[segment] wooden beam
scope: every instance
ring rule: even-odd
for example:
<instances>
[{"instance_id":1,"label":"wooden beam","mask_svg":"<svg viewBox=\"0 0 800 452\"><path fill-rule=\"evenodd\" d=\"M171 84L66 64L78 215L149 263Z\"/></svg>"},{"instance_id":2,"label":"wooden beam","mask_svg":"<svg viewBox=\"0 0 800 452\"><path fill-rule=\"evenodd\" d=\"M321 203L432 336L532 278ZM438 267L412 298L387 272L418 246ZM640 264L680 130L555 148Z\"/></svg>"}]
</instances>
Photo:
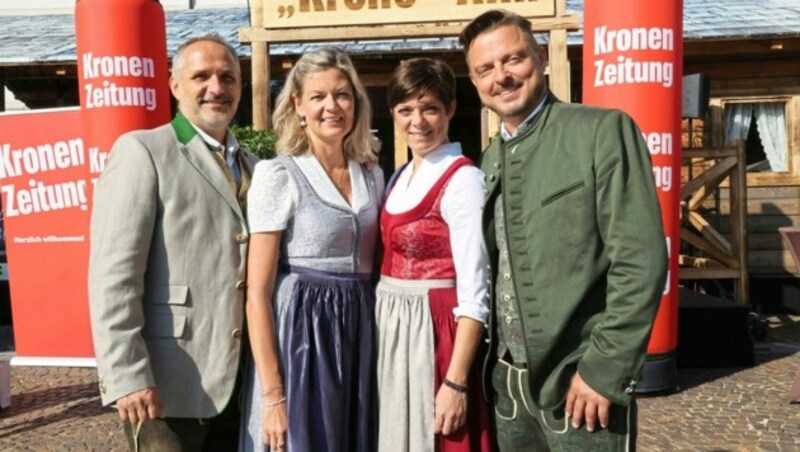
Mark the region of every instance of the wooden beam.
<instances>
[{"instance_id":1,"label":"wooden beam","mask_svg":"<svg viewBox=\"0 0 800 452\"><path fill-rule=\"evenodd\" d=\"M739 264L735 258L726 252L718 248L701 237L690 231L685 228L680 228L680 238L701 251L707 254L712 258L720 262L730 268L737 268Z\"/></svg>"},{"instance_id":2,"label":"wooden beam","mask_svg":"<svg viewBox=\"0 0 800 452\"><path fill-rule=\"evenodd\" d=\"M501 121L497 114L485 107L481 108L481 149L484 150L489 146L491 138L495 136L499 133Z\"/></svg>"},{"instance_id":3,"label":"wooden beam","mask_svg":"<svg viewBox=\"0 0 800 452\"><path fill-rule=\"evenodd\" d=\"M732 255L734 255L731 244L702 217L701 215L696 212L689 212L688 220L700 233L706 240L716 247Z\"/></svg>"},{"instance_id":4,"label":"wooden beam","mask_svg":"<svg viewBox=\"0 0 800 452\"><path fill-rule=\"evenodd\" d=\"M570 68L567 53L567 30L554 30L550 32L550 37L548 45L549 87L550 91L560 100L564 102L570 102L571 98L570 87Z\"/></svg>"},{"instance_id":5,"label":"wooden beam","mask_svg":"<svg viewBox=\"0 0 800 452\"><path fill-rule=\"evenodd\" d=\"M681 199L687 199L695 192L704 186L709 187L718 185L723 179L727 177L730 170L736 166L736 158L728 158L717 163L711 168L697 177L686 183L681 189Z\"/></svg>"},{"instance_id":6,"label":"wooden beam","mask_svg":"<svg viewBox=\"0 0 800 452\"><path fill-rule=\"evenodd\" d=\"M266 130L270 128L270 108L269 104L270 98L269 94L270 76L269 45L265 42L252 43L251 59L252 114L253 126L254 130ZM256 24L261 24L263 20L263 5L261 1L254 1L251 6L251 23Z\"/></svg>"},{"instance_id":7,"label":"wooden beam","mask_svg":"<svg viewBox=\"0 0 800 452\"><path fill-rule=\"evenodd\" d=\"M684 268L679 268L679 279L696 279L700 280L711 279L730 279L737 278L739 274L739 270L722 268L714 269L692 268Z\"/></svg>"},{"instance_id":8,"label":"wooden beam","mask_svg":"<svg viewBox=\"0 0 800 452\"><path fill-rule=\"evenodd\" d=\"M440 22L391 25L349 26L317 28L297 28L275 29L268 30L260 27L244 27L239 30L239 40L243 43L267 42L271 43L288 42L315 42L372 39L393 39L431 37L447 37L458 36L463 28L467 25L467 20L457 22ZM580 30L581 15L570 13L562 16L550 18L531 18L532 30L536 32L543 32L553 30Z\"/></svg>"},{"instance_id":9,"label":"wooden beam","mask_svg":"<svg viewBox=\"0 0 800 452\"><path fill-rule=\"evenodd\" d=\"M394 143L394 168L397 169L399 168L408 161L408 146L403 131L398 127L396 123L393 123Z\"/></svg>"},{"instance_id":10,"label":"wooden beam","mask_svg":"<svg viewBox=\"0 0 800 452\"><path fill-rule=\"evenodd\" d=\"M718 159L726 157L733 157L737 156L737 151L735 147L718 147L716 148L682 148L681 155L682 159L695 159L699 158L706 159Z\"/></svg>"},{"instance_id":11,"label":"wooden beam","mask_svg":"<svg viewBox=\"0 0 800 452\"><path fill-rule=\"evenodd\" d=\"M731 223L732 251L739 261L739 268L740 274L734 292L734 296L740 303L749 304L749 279L748 270L749 264L747 238L747 186L746 161L745 143L740 139L736 148L738 153L737 158L738 163L731 175L730 183Z\"/></svg>"}]
</instances>

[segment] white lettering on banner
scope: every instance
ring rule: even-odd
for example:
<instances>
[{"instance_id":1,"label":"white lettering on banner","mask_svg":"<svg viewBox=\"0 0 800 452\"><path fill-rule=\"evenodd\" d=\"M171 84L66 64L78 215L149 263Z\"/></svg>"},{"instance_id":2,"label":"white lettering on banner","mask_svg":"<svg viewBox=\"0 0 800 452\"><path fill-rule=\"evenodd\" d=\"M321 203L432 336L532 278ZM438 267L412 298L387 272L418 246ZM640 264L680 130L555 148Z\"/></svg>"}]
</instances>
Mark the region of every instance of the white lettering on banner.
<instances>
[{"instance_id":1,"label":"white lettering on banner","mask_svg":"<svg viewBox=\"0 0 800 452\"><path fill-rule=\"evenodd\" d=\"M107 80L96 83L84 83L85 99L85 109L108 107L145 107L149 112L157 109L157 100L156 89L152 87L136 86L121 86L114 82ZM155 63L152 58L133 56L95 56L90 52L82 54L84 81L101 78L120 77L155 78Z\"/></svg>"},{"instance_id":2,"label":"white lettering on banner","mask_svg":"<svg viewBox=\"0 0 800 452\"><path fill-rule=\"evenodd\" d=\"M20 176L25 173L30 175L42 172L82 165L84 161L83 139L73 139L68 141L60 141L50 144L42 144L35 147L28 147L20 149L11 149L10 144L3 144L0 148L0 179Z\"/></svg>"},{"instance_id":3,"label":"white lettering on banner","mask_svg":"<svg viewBox=\"0 0 800 452\"><path fill-rule=\"evenodd\" d=\"M101 152L98 147L89 147L89 153L90 173L94 174L101 173L105 166L106 160L108 159L109 153L107 152Z\"/></svg>"},{"instance_id":4,"label":"white lettering on banner","mask_svg":"<svg viewBox=\"0 0 800 452\"><path fill-rule=\"evenodd\" d=\"M610 30L605 25L595 29L594 36L594 54L599 55L608 54L614 52L624 52L630 50L665 50L670 51L674 50L674 31L670 28L659 28L655 27L649 28L634 28L628 29Z\"/></svg>"},{"instance_id":5,"label":"white lettering on banner","mask_svg":"<svg viewBox=\"0 0 800 452\"><path fill-rule=\"evenodd\" d=\"M90 52L82 55L83 63L83 71L84 79L89 79L101 77L106 77L127 76L153 78L155 77L154 62L152 58L133 56L129 57L125 56L108 56L96 57Z\"/></svg>"},{"instance_id":6,"label":"white lettering on banner","mask_svg":"<svg viewBox=\"0 0 800 452\"><path fill-rule=\"evenodd\" d=\"M86 92L85 101L85 108L90 109L104 107L133 106L136 107L144 107L149 111L154 111L157 107L157 97L155 88L120 86L112 82L104 81L101 86L97 87L90 83L86 83L84 87Z\"/></svg>"},{"instance_id":7,"label":"white lettering on banner","mask_svg":"<svg viewBox=\"0 0 800 452\"><path fill-rule=\"evenodd\" d=\"M648 146L649 151L651 155L673 155L673 150L672 146L673 142L673 137L672 133L655 133L642 133L644 139Z\"/></svg>"},{"instance_id":8,"label":"white lettering on banner","mask_svg":"<svg viewBox=\"0 0 800 452\"><path fill-rule=\"evenodd\" d=\"M596 70L594 81L595 86L598 87L621 84L640 83L659 83L665 87L670 87L673 83L673 63L668 61L637 61L620 55L617 58L617 63L608 63L603 60L596 60L594 63Z\"/></svg>"},{"instance_id":9,"label":"white lettering on banner","mask_svg":"<svg viewBox=\"0 0 800 452\"><path fill-rule=\"evenodd\" d=\"M617 55L615 60L609 61L602 59L597 59L594 63L596 71L593 78L595 87L599 87L622 84L645 83L658 83L665 87L671 87L674 82L674 62L655 60L642 61L623 55ZM612 56L619 53L631 51L649 50L674 51L674 30L670 28L626 28L610 31L606 25L594 29L594 44L593 49L595 56L606 55Z\"/></svg>"},{"instance_id":10,"label":"white lettering on banner","mask_svg":"<svg viewBox=\"0 0 800 452\"><path fill-rule=\"evenodd\" d=\"M673 184L673 170L672 166L658 166L654 165L652 170L653 172L656 187L664 192L668 192L672 190Z\"/></svg>"},{"instance_id":11,"label":"white lettering on banner","mask_svg":"<svg viewBox=\"0 0 800 452\"><path fill-rule=\"evenodd\" d=\"M86 180L70 181L48 185L32 179L29 182L30 189L17 188L13 185L2 185L0 189L5 195L4 213L6 218L69 208L78 207L82 210L87 210Z\"/></svg>"}]
</instances>

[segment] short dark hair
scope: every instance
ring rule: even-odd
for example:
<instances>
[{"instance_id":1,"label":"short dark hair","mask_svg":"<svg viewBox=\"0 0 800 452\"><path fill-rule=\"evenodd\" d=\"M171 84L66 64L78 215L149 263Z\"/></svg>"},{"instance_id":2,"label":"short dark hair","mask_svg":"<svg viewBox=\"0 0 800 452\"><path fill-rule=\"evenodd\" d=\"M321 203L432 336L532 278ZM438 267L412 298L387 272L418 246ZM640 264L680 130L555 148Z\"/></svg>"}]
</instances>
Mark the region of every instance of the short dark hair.
<instances>
[{"instance_id":1,"label":"short dark hair","mask_svg":"<svg viewBox=\"0 0 800 452\"><path fill-rule=\"evenodd\" d=\"M448 109L456 98L456 81L453 71L443 60L431 58L419 57L401 61L394 71L387 87L387 99L389 107L393 108L411 96L421 96L427 93L435 95Z\"/></svg>"},{"instance_id":2,"label":"short dark hair","mask_svg":"<svg viewBox=\"0 0 800 452\"><path fill-rule=\"evenodd\" d=\"M531 52L534 53L538 47L536 40L531 31L532 25L530 21L523 17L515 13L502 9L495 9L486 12L480 15L467 24L460 34L459 38L459 42L463 47L464 54L467 54L471 44L480 34L494 30L499 27L509 25L514 26L520 29L528 42Z\"/></svg>"}]
</instances>

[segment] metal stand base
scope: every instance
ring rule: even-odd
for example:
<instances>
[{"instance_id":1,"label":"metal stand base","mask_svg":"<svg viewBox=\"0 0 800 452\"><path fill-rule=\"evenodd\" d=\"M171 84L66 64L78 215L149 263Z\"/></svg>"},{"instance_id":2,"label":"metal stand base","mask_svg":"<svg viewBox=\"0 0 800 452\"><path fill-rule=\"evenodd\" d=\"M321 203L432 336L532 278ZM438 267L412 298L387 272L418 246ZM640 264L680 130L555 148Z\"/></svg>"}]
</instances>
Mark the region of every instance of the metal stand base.
<instances>
[{"instance_id":1,"label":"metal stand base","mask_svg":"<svg viewBox=\"0 0 800 452\"><path fill-rule=\"evenodd\" d=\"M655 355L647 354L644 366L643 376L636 388L636 394L642 394L661 392L673 392L677 387L677 363L675 350L667 353Z\"/></svg>"}]
</instances>

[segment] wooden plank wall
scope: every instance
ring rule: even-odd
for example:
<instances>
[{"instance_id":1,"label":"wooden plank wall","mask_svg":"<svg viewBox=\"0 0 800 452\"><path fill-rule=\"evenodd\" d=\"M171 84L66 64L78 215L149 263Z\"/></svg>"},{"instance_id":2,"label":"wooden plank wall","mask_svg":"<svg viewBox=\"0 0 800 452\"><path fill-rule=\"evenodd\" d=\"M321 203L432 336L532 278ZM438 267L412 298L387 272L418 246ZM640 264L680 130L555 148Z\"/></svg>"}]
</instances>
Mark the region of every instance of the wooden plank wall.
<instances>
[{"instance_id":1,"label":"wooden plank wall","mask_svg":"<svg viewBox=\"0 0 800 452\"><path fill-rule=\"evenodd\" d=\"M684 73L688 74L701 72L708 75L711 83L711 108L707 118L692 120L692 141L689 141L689 121L684 120L683 145L697 147L721 144L724 135L720 123L723 119L719 105L722 99L760 97L767 98L780 97L787 98L787 127L790 162L790 172L781 174L749 173L747 200L748 222L748 260L750 276L773 277L800 276L800 271L778 232L778 226L800 226L800 125L800 58L790 58L778 51L771 50L768 44L750 41L749 42L688 44ZM723 187L715 199L710 199L703 205L716 214L716 224L723 233L729 233L729 215L728 190ZM800 40L793 39L785 41L784 50L797 51ZM749 52L743 56L735 52Z\"/></svg>"},{"instance_id":2,"label":"wooden plank wall","mask_svg":"<svg viewBox=\"0 0 800 452\"><path fill-rule=\"evenodd\" d=\"M754 276L779 276L800 275L790 254L778 232L778 227L800 225L800 186L786 186L782 187L748 187L747 207L748 211L748 260L750 273ZM711 220L729 239L729 194L727 189L721 189L718 196L705 202L704 207L715 213Z\"/></svg>"}]
</instances>

